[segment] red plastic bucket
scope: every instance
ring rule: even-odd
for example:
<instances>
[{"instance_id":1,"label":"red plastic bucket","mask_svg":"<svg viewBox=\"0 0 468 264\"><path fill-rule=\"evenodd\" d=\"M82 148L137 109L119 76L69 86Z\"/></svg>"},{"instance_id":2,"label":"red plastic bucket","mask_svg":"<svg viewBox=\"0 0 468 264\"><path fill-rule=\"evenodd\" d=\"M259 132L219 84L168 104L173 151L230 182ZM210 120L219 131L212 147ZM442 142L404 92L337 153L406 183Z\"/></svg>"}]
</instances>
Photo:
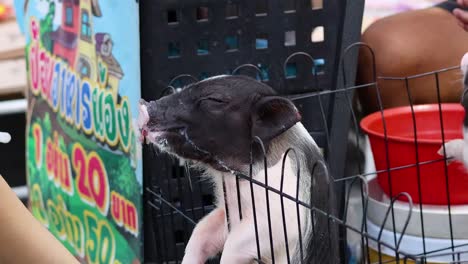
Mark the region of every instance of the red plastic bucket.
<instances>
[{"instance_id":1,"label":"red plastic bucket","mask_svg":"<svg viewBox=\"0 0 468 264\"><path fill-rule=\"evenodd\" d=\"M418 182L416 162L416 148L412 112L410 107L400 107L384 110L383 114L385 119L387 135L389 167L387 161L383 121L381 112L377 112L367 116L361 121L361 127L368 135L377 171L385 171L378 174L378 182L387 195L394 196L401 192L407 192L412 198L413 202L418 203L443 205L448 203L447 186L447 178L449 187L448 187L451 204L468 204L468 174L462 163L454 162L447 166L448 177L445 173L446 166L444 161L435 161L443 158L436 153L442 145L442 139L439 104L414 106L419 163L427 163L419 165L420 175L420 190ZM445 141L462 137L462 124L465 112L461 104L441 104ZM388 175L386 169L409 166L402 169L392 170Z\"/></svg>"}]
</instances>

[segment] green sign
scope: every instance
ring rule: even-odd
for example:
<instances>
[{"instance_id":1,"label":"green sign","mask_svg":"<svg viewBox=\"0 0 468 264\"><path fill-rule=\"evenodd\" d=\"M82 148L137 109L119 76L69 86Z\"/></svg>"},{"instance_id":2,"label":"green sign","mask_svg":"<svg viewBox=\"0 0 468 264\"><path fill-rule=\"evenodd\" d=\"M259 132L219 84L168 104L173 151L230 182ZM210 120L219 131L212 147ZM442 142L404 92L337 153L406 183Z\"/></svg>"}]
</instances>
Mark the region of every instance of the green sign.
<instances>
[{"instance_id":1,"label":"green sign","mask_svg":"<svg viewBox=\"0 0 468 264\"><path fill-rule=\"evenodd\" d=\"M79 0L19 0L16 4L18 17L26 37L26 57L28 72L27 172L30 191L30 207L33 215L55 235L77 258L87 263L142 263L142 181L141 150L137 138L136 122L138 101L140 93L138 6L137 1Z\"/></svg>"}]
</instances>

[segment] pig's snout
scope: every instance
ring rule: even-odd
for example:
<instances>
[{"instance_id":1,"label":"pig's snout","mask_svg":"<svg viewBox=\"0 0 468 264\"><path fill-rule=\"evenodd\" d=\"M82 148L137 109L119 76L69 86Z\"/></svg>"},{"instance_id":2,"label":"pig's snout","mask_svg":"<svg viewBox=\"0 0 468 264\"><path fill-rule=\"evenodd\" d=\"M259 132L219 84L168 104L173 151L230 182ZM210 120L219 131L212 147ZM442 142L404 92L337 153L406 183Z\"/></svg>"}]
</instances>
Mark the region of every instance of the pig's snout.
<instances>
[{"instance_id":1,"label":"pig's snout","mask_svg":"<svg viewBox=\"0 0 468 264\"><path fill-rule=\"evenodd\" d=\"M147 124L149 120L149 116L147 106L146 104L141 104L140 103L139 108L138 125L140 129L143 129Z\"/></svg>"},{"instance_id":2,"label":"pig's snout","mask_svg":"<svg viewBox=\"0 0 468 264\"><path fill-rule=\"evenodd\" d=\"M139 138L140 142L144 142L146 137L147 137L148 133L147 129L147 125L149 121L149 115L148 113L147 104L144 100L140 100L139 108L138 123L138 127L140 131L140 136Z\"/></svg>"}]
</instances>

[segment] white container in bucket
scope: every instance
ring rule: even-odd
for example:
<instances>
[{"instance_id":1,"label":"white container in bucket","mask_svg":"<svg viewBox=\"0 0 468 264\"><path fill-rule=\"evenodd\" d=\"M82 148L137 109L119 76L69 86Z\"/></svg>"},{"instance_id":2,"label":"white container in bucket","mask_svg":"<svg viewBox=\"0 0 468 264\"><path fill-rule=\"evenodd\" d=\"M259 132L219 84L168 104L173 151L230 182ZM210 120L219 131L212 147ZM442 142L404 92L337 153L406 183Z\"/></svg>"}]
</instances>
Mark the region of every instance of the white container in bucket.
<instances>
[{"instance_id":1,"label":"white container in bucket","mask_svg":"<svg viewBox=\"0 0 468 264\"><path fill-rule=\"evenodd\" d=\"M430 254L426 254L426 262L431 263L445 263L453 261L451 248L452 244L450 239L444 239L428 238L426 237L424 241L425 243L426 252L431 252ZM400 253L403 253L416 256L424 254L423 245L423 241L422 237L419 237L405 234L402 239L398 249ZM368 239L368 244L370 248L377 252L379 251L378 243L376 242L381 228L375 224L368 220L367 221L367 231L368 235L376 240ZM468 260L468 240L457 239L454 240L455 252L465 252L459 255L461 260ZM384 229L381 236L380 241L396 249L394 232L393 231ZM395 250L381 244L380 248L380 252L388 256L395 257ZM401 233L396 233L397 243L401 236ZM458 256L456 254L455 259L457 260ZM400 255L401 260L404 256Z\"/></svg>"},{"instance_id":2,"label":"white container in bucket","mask_svg":"<svg viewBox=\"0 0 468 264\"><path fill-rule=\"evenodd\" d=\"M423 205L424 236L429 238L450 239L452 235L454 239L468 239L468 205L461 205L451 206L451 212L452 234L450 232L450 220L447 206ZM368 190L369 196L367 214L367 218L372 222L380 226L383 222L386 214L390 207L390 199L383 191L380 187L376 179L368 180ZM393 231L394 227L396 231L401 233L407 219L409 211L409 203L402 201L397 201L394 203L395 227L393 225L391 211L385 224L385 229ZM421 212L419 204L413 204L412 213L406 232L407 235L412 235L418 237L422 237Z\"/></svg>"}]
</instances>

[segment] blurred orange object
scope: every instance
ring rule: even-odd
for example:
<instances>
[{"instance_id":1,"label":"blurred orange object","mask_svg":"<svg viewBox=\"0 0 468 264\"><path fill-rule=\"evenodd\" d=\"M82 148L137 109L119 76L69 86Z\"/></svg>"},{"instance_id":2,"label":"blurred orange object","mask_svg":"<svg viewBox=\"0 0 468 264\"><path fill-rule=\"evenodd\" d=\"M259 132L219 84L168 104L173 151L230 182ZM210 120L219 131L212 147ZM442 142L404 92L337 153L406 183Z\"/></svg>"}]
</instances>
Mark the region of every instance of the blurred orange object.
<instances>
[{"instance_id":1,"label":"blurred orange object","mask_svg":"<svg viewBox=\"0 0 468 264\"><path fill-rule=\"evenodd\" d=\"M0 21L6 20L10 18L12 15L12 8L10 6L2 4L0 4Z\"/></svg>"}]
</instances>

